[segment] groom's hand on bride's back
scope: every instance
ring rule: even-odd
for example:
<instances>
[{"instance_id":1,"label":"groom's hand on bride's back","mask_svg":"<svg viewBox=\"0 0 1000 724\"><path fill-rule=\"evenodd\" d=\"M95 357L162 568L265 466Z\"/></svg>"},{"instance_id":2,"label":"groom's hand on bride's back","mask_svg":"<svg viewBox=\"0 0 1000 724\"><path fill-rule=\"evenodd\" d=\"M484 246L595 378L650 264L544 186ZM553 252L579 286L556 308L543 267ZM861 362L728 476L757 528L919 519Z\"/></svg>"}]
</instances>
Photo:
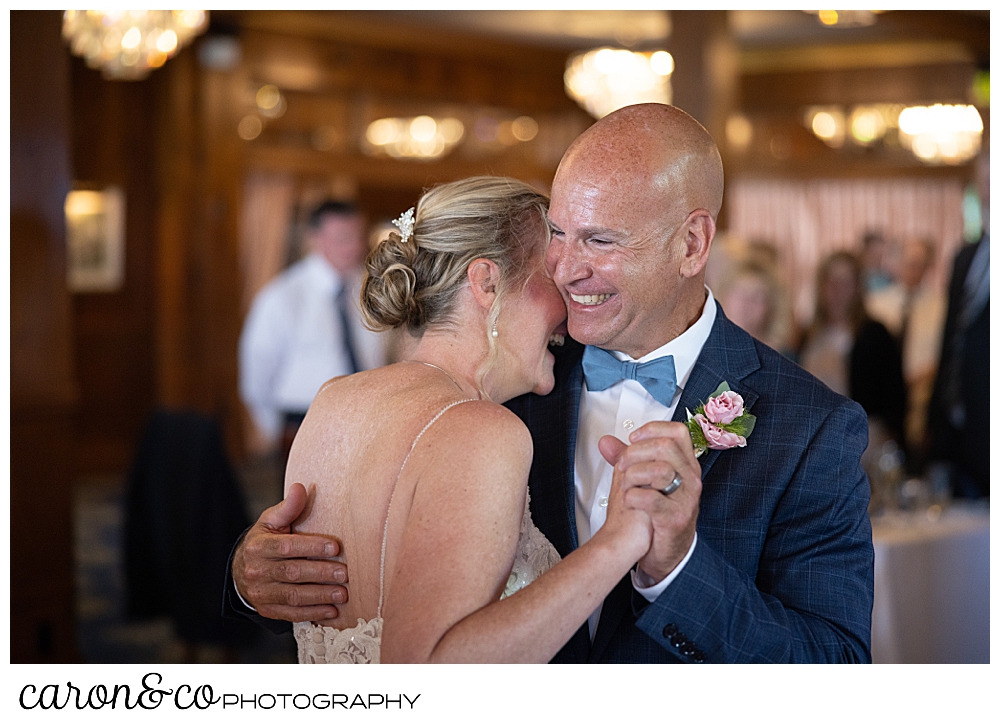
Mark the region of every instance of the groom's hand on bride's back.
<instances>
[{"instance_id":1,"label":"groom's hand on bride's back","mask_svg":"<svg viewBox=\"0 0 1000 724\"><path fill-rule=\"evenodd\" d=\"M309 497L301 484L293 484L282 502L264 511L249 530L233 555L232 573L237 592L263 617L290 621L329 621L339 615L335 604L346 602L348 595L346 587L347 569L345 564L331 560L310 560L336 557L340 554L339 542L331 537L291 533L291 525L305 508Z\"/></svg>"}]
</instances>

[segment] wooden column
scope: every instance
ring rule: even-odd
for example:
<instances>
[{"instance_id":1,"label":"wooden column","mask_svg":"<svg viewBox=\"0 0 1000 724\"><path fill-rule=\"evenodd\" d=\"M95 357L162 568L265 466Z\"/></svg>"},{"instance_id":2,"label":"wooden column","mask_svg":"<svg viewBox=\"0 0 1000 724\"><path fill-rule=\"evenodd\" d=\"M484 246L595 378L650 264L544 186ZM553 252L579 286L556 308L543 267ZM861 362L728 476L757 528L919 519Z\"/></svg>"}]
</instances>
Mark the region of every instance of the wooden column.
<instances>
[{"instance_id":1,"label":"wooden column","mask_svg":"<svg viewBox=\"0 0 1000 724\"><path fill-rule=\"evenodd\" d=\"M71 490L74 473L74 412L76 400L72 346L71 309L66 280L66 247L63 205L71 184L69 134L69 58L61 39L61 12L14 11L10 12L11 101L11 175L10 278L11 282L10 537L11 663L77 661L72 564Z\"/></svg>"},{"instance_id":2,"label":"wooden column","mask_svg":"<svg viewBox=\"0 0 1000 724\"><path fill-rule=\"evenodd\" d=\"M193 372L201 367L196 356L195 312L198 308L191 296L191 288L201 276L195 268L190 257L190 249L201 241L195 212L200 194L201 168L198 161L200 150L198 143L196 109L199 96L196 90L197 72L192 52L179 54L160 70L161 116L157 137L157 155L161 193L157 233L156 326L156 398L158 403L170 407L189 407L194 405L196 381Z\"/></svg>"},{"instance_id":3,"label":"wooden column","mask_svg":"<svg viewBox=\"0 0 1000 724\"><path fill-rule=\"evenodd\" d=\"M738 86L739 78L738 49L728 25L728 10L706 11L671 11L672 29L668 47L675 60L676 69L672 77L673 91L673 104L689 113L707 129L720 149L724 164L728 169L725 130L726 119L738 104ZM724 219L720 218L720 227L724 226Z\"/></svg>"},{"instance_id":4,"label":"wooden column","mask_svg":"<svg viewBox=\"0 0 1000 724\"><path fill-rule=\"evenodd\" d=\"M725 120L735 104L738 81L738 62L737 47L728 27L728 11L671 11L672 29L668 47L675 60L676 69L672 77L674 95L673 103L690 114L706 127L721 148L724 141Z\"/></svg>"}]
</instances>

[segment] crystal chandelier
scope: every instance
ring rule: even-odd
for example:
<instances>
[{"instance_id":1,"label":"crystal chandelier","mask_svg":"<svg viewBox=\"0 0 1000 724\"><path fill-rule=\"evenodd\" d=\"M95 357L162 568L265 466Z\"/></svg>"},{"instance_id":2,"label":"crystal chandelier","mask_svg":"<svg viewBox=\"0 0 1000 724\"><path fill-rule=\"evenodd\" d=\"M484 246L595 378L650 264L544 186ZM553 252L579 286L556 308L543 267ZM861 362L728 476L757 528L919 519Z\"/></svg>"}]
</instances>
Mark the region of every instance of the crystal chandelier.
<instances>
[{"instance_id":1,"label":"crystal chandelier","mask_svg":"<svg viewBox=\"0 0 1000 724\"><path fill-rule=\"evenodd\" d=\"M73 53L86 59L87 65L92 68L100 68L105 79L136 80L146 77L150 70L161 66L208 26L208 12L199 10L68 10L64 13L63 36L69 43Z\"/></svg>"},{"instance_id":2,"label":"crystal chandelier","mask_svg":"<svg viewBox=\"0 0 1000 724\"><path fill-rule=\"evenodd\" d=\"M652 102L669 104L672 100L672 89L670 77L674 70L674 60L667 51L641 52L606 47L575 55L569 59L564 76L564 82L567 93L593 116L600 118L620 108L633 104Z\"/></svg>"}]
</instances>

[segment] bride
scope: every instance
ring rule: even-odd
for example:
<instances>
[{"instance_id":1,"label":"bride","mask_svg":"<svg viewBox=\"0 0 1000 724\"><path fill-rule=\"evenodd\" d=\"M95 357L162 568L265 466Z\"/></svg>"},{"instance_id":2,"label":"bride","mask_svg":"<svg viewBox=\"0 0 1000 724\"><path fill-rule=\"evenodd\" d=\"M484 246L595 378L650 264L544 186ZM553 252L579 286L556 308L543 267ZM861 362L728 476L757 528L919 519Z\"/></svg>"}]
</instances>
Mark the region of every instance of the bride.
<instances>
[{"instance_id":1,"label":"bride","mask_svg":"<svg viewBox=\"0 0 1000 724\"><path fill-rule=\"evenodd\" d=\"M548 394L554 386L551 342L560 343L565 332L566 307L542 264L547 240L546 198L521 181L482 176L432 188L397 224L401 228L369 255L361 302L368 325L377 330L402 328L418 338L403 362L330 381L318 393L291 448L285 487L301 482L309 491L310 503L294 525L296 533L337 533L351 574L349 599L334 622L344 629L310 623L294 624L300 663L369 662L545 662L552 658L650 546L650 522L645 513L624 508L616 479L604 524L591 540L563 560L530 520L527 486L533 446L526 426L501 403L526 392Z\"/></svg>"}]
</instances>

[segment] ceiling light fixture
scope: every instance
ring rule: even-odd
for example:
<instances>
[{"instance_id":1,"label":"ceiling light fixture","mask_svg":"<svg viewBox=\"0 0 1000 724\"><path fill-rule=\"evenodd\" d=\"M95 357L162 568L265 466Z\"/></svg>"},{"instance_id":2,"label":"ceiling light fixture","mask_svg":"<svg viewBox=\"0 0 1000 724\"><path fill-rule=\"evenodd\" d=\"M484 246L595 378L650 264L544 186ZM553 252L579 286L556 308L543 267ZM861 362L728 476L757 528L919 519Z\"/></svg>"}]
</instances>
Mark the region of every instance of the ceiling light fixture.
<instances>
[{"instance_id":1,"label":"ceiling light fixture","mask_svg":"<svg viewBox=\"0 0 1000 724\"><path fill-rule=\"evenodd\" d=\"M979 152L983 127L982 119L975 106L936 104L932 106L914 106L903 109L899 115L898 122L902 142L922 161L929 164L957 165L969 161Z\"/></svg>"},{"instance_id":2,"label":"ceiling light fixture","mask_svg":"<svg viewBox=\"0 0 1000 724\"><path fill-rule=\"evenodd\" d=\"M674 70L674 58L667 52L662 50L653 52L635 52L628 50L605 47L574 55L569 59L564 76L564 83L567 94L597 119L625 106L650 102L670 104L672 100L671 76Z\"/></svg>"},{"instance_id":3,"label":"ceiling light fixture","mask_svg":"<svg viewBox=\"0 0 1000 724\"><path fill-rule=\"evenodd\" d=\"M935 165L943 164L956 165L969 161L979 152L983 130L983 121L975 105L939 105L906 107L900 104L872 104L855 106L849 112L840 106L813 106L805 110L804 123L815 136L831 147L841 149L847 140L854 146L869 147L881 142L891 145L900 145L911 152L922 162Z\"/></svg>"},{"instance_id":4,"label":"ceiling light fixture","mask_svg":"<svg viewBox=\"0 0 1000 724\"><path fill-rule=\"evenodd\" d=\"M812 130L813 134L830 147L839 149L844 145L846 128L846 121L843 109L838 106L816 106L806 109L805 118L805 125Z\"/></svg>"},{"instance_id":5,"label":"ceiling light fixture","mask_svg":"<svg viewBox=\"0 0 1000 724\"><path fill-rule=\"evenodd\" d=\"M105 79L126 80L139 80L146 77L152 69L160 67L208 26L208 12L201 10L66 10L64 14L62 34L74 54L85 58L88 67L100 69Z\"/></svg>"},{"instance_id":6,"label":"ceiling light fixture","mask_svg":"<svg viewBox=\"0 0 1000 724\"><path fill-rule=\"evenodd\" d=\"M879 10L807 10L802 11L816 16L819 23L828 27L848 28L855 27L865 27L873 25L876 21L876 15L885 11Z\"/></svg>"},{"instance_id":7,"label":"ceiling light fixture","mask_svg":"<svg viewBox=\"0 0 1000 724\"><path fill-rule=\"evenodd\" d=\"M430 116L423 115L412 118L383 118L373 121L367 128L363 150L371 155L383 154L395 158L404 158L429 160L441 157L450 152L463 137L465 132L464 126L460 120L453 118L436 119Z\"/></svg>"}]
</instances>

